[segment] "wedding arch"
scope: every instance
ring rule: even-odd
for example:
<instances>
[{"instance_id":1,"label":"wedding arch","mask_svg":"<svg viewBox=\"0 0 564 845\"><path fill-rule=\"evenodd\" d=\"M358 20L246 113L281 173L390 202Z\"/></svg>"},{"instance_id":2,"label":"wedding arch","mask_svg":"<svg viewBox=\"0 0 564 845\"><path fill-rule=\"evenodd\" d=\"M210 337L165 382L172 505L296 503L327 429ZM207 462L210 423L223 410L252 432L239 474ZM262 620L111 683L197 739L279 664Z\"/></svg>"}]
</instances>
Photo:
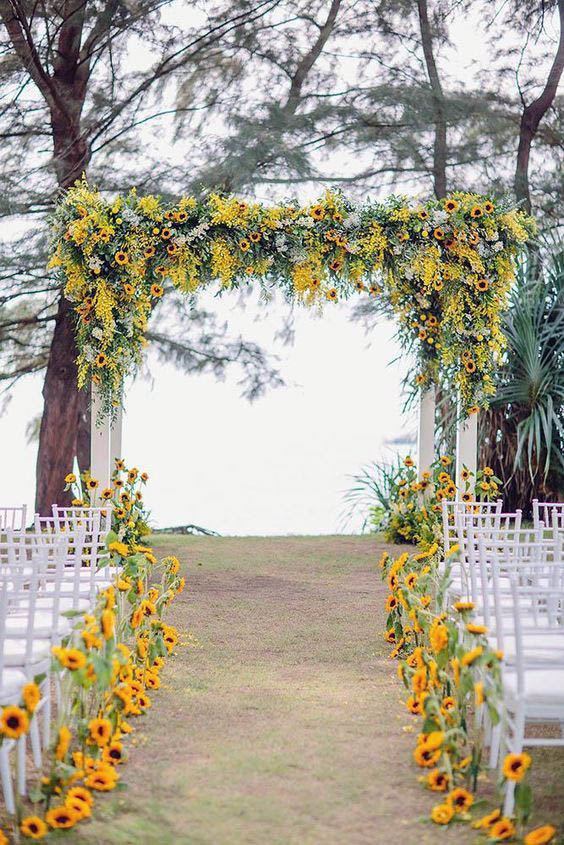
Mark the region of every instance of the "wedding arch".
<instances>
[{"instance_id":1,"label":"wedding arch","mask_svg":"<svg viewBox=\"0 0 564 845\"><path fill-rule=\"evenodd\" d=\"M494 373L505 347L501 321L520 248L535 233L534 220L505 200L464 192L422 202L395 195L381 202L356 203L329 189L319 201L302 206L295 200L272 206L211 192L204 200L185 195L172 202L132 191L109 201L83 178L62 196L53 218L53 250L50 265L63 275L65 296L75 304L79 388L92 387L92 474L106 487L112 458L121 456L121 417L124 379L140 365L150 313L171 286L190 295L212 284L226 290L257 282L264 289L280 288L286 297L309 306L329 304L356 294L382 298L397 318L402 347L415 353L417 364L415 383L420 391L419 440L419 471L425 471L434 459L435 385L443 378L456 386L459 416L457 443L458 474L464 464L475 472L477 412L487 406L494 389Z\"/></svg>"}]
</instances>

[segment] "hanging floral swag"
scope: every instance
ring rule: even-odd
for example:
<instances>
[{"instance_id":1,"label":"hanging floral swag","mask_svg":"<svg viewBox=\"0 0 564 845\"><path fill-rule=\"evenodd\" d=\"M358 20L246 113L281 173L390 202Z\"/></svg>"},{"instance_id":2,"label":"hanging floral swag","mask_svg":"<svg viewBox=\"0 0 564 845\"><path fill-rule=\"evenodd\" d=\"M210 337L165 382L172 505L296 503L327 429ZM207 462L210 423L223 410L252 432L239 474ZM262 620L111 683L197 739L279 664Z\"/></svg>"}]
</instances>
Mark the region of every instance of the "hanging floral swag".
<instances>
[{"instance_id":1,"label":"hanging floral swag","mask_svg":"<svg viewBox=\"0 0 564 845\"><path fill-rule=\"evenodd\" d=\"M148 320L155 304L173 287L189 295L216 281L223 290L258 281L266 291L279 286L287 298L309 305L346 298L356 291L382 299L397 316L402 344L417 353L416 384L420 387L434 383L442 372L458 385L466 414L486 406L494 390L493 377L505 344L500 325L519 250L535 232L534 220L507 202L460 191L443 200L433 199L423 203L394 195L382 203L371 202L355 205L339 193L327 191L321 200L302 207L294 200L274 207L213 193L200 201L188 195L169 203L156 196L138 196L136 189L109 202L83 178L63 196L53 217L53 250L49 268L60 268L67 298L74 303L77 319L79 386L94 382L100 389L106 414L120 403L123 378L140 364Z\"/></svg>"}]
</instances>

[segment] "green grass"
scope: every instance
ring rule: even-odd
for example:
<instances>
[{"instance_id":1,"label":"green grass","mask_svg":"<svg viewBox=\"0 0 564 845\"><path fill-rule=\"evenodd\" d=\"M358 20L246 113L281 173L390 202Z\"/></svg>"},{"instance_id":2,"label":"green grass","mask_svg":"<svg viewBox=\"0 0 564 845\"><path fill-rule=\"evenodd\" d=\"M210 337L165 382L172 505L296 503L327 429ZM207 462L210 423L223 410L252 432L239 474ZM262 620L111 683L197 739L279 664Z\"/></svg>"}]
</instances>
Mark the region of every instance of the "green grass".
<instances>
[{"instance_id":1,"label":"green grass","mask_svg":"<svg viewBox=\"0 0 564 845\"><path fill-rule=\"evenodd\" d=\"M384 590L374 567L383 545L371 537L203 538L162 535L155 539L159 554L176 553L186 567L189 587L172 608L170 620L180 628L184 644L163 672L163 685L148 716L138 722L129 762L122 772L128 788L97 800L93 820L65 837L73 843L168 845L344 845L473 842L476 836L465 826L448 832L417 820L428 813L434 799L420 787L411 755L416 727L401 704L402 691L382 638ZM534 752L533 787L545 796L539 801L538 820L564 824L564 804L559 787L564 778L564 752Z\"/></svg>"}]
</instances>

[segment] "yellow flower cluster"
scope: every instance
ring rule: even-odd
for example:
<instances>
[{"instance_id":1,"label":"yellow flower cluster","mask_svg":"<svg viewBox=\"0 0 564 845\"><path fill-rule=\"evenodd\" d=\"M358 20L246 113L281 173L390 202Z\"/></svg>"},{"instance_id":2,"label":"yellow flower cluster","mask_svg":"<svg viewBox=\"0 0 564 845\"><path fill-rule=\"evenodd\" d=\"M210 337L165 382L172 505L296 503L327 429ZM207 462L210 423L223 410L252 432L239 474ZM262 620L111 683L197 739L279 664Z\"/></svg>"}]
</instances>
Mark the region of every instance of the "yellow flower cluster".
<instances>
[{"instance_id":1,"label":"yellow flower cluster","mask_svg":"<svg viewBox=\"0 0 564 845\"><path fill-rule=\"evenodd\" d=\"M54 740L41 780L41 798L36 801L34 815L19 815L19 832L24 838L41 839L52 830L69 829L90 816L95 802L94 795L114 790L120 781L119 769L126 761L126 739L134 730L130 720L147 712L152 705L152 694L160 688L160 672L178 643L178 633L164 618L167 608L185 586L178 559L171 556L158 561L151 549L140 542L146 531L145 518L132 514L131 493L135 498L135 484L147 481L147 475L118 461L112 488L102 492L102 497L116 510L123 510L125 516L113 514L117 531L111 531L106 538L105 573L113 573L113 583L101 592L93 612L78 616L72 632L61 645L53 648L53 666L59 677L61 703L57 713ZM39 686L32 682L23 689L21 705L2 708L0 715L0 739L17 739L28 731L31 718L40 698ZM72 472L64 479L69 486L79 481Z\"/></svg>"},{"instance_id":2,"label":"yellow flower cluster","mask_svg":"<svg viewBox=\"0 0 564 845\"><path fill-rule=\"evenodd\" d=\"M385 551L379 562L379 569L389 589L386 605L387 616L384 638L392 647L390 657L398 660L398 675L406 691L405 707L410 714L423 720L413 752L413 760L422 773L419 779L430 792L442 794L441 801L431 809L431 819L435 824L443 826L462 821L471 822L473 828L487 835L491 841L513 839L527 820L530 810L529 791L517 792L517 821L504 817L498 809L472 822L471 811L483 763L483 739L475 716L486 710L490 724L496 725L500 719L502 698L500 669L503 655L488 646L486 627L473 621L474 604L470 601L454 601L451 606L445 606L444 598L449 576L449 558L459 550L454 546L445 557L437 541L424 544L422 552L412 555L405 553L394 559ZM529 754L507 754L503 762L503 781L523 782L531 763ZM551 825L545 825L526 834L522 840L527 845L551 842L557 832ZM441 533L430 523L428 535ZM491 479L493 475L490 470L484 477Z\"/></svg>"},{"instance_id":3,"label":"yellow flower cluster","mask_svg":"<svg viewBox=\"0 0 564 845\"><path fill-rule=\"evenodd\" d=\"M366 292L381 299L395 312L404 346L417 352L419 387L445 376L459 385L465 409L487 405L503 346L501 319L519 250L534 233L534 222L520 211L477 194L456 193L446 199L414 204L404 197L391 197L383 203L354 204L338 193L329 191L314 205L301 206L296 201L270 208L235 197L211 194L203 202L187 196L169 204L154 196L138 197L134 190L110 204L83 179L66 193L54 214L52 268L58 268L64 277L66 294L76 307L79 378L81 385L92 379L100 388L107 413L119 402L122 380L140 361L146 327L151 310L170 286L191 293L217 280L224 287L238 287L256 279L263 287L279 286L287 297L311 305Z\"/></svg>"}]
</instances>

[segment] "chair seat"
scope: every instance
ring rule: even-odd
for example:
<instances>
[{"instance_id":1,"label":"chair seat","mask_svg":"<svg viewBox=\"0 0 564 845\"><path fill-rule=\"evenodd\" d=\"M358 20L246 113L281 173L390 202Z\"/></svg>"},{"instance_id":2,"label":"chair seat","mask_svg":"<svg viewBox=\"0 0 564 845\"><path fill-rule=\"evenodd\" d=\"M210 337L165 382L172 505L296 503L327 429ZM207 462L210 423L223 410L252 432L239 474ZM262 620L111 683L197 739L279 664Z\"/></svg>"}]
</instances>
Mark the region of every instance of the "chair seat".
<instances>
[{"instance_id":1,"label":"chair seat","mask_svg":"<svg viewBox=\"0 0 564 845\"><path fill-rule=\"evenodd\" d=\"M517 688L517 673L510 671L505 671L503 678L503 684L506 702L509 710L513 710L518 701L522 700L525 705L525 714L532 718L552 720L564 720L564 663L562 668L526 669L524 677L524 692L519 694Z\"/></svg>"},{"instance_id":2,"label":"chair seat","mask_svg":"<svg viewBox=\"0 0 564 845\"><path fill-rule=\"evenodd\" d=\"M63 596L59 598L59 611L62 613L66 611L76 609L84 612L90 608L90 601L86 598L79 598L75 601L73 597L69 596ZM38 611L52 609L54 599L52 595L47 596L42 595L36 599L36 607ZM28 607L28 602L24 600L19 602L18 609L22 609Z\"/></svg>"},{"instance_id":3,"label":"chair seat","mask_svg":"<svg viewBox=\"0 0 564 845\"><path fill-rule=\"evenodd\" d=\"M564 671L564 631L561 633L548 635L541 632L523 632L522 637L523 649L527 660L553 661L562 659ZM516 653L515 637L511 635L504 635L503 641L504 663L514 662ZM489 636L488 640L492 648L497 649L497 639L493 636Z\"/></svg>"},{"instance_id":4,"label":"chair seat","mask_svg":"<svg viewBox=\"0 0 564 845\"><path fill-rule=\"evenodd\" d=\"M36 610L34 615L33 630L34 639L47 638L56 632L60 637L70 632L70 625L68 620L63 617L58 617L56 631L53 630L54 621L53 614L43 610ZM6 632L11 635L20 635L23 639L26 636L28 623L28 614L24 608L19 608L13 612L9 614L6 620Z\"/></svg>"},{"instance_id":5,"label":"chair seat","mask_svg":"<svg viewBox=\"0 0 564 845\"><path fill-rule=\"evenodd\" d=\"M21 669L11 668L5 668L0 680L0 705L4 705L14 703L19 700L21 691L23 687L29 680Z\"/></svg>"}]
</instances>

